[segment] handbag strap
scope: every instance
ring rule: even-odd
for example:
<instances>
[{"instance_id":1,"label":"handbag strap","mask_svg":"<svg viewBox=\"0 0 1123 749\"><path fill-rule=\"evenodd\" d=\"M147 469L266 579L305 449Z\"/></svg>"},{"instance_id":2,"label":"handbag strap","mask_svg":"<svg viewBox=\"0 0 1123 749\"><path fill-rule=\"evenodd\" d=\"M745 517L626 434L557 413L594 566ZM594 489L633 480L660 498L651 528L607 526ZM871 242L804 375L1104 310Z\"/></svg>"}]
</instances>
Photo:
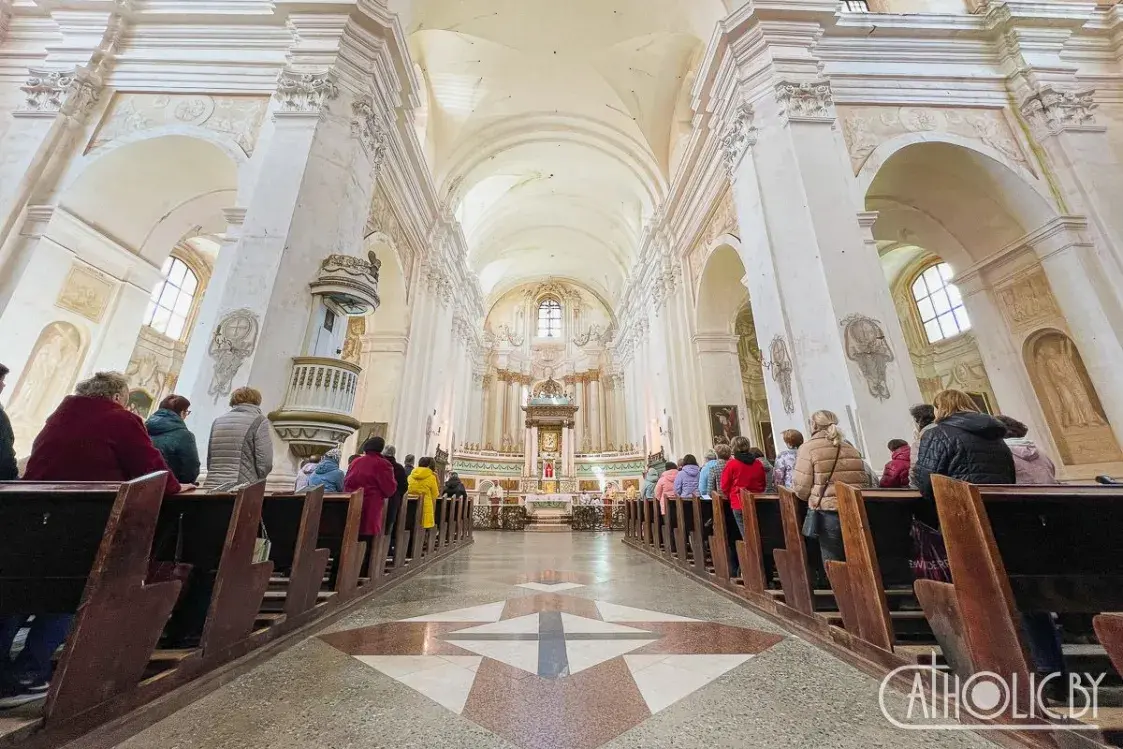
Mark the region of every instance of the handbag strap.
<instances>
[{"instance_id":1,"label":"handbag strap","mask_svg":"<svg viewBox=\"0 0 1123 749\"><path fill-rule=\"evenodd\" d=\"M825 481L821 486L819 494L820 503L824 499L826 491L835 472L840 456L842 444L841 441L836 449L836 453L832 467Z\"/></svg>"}]
</instances>

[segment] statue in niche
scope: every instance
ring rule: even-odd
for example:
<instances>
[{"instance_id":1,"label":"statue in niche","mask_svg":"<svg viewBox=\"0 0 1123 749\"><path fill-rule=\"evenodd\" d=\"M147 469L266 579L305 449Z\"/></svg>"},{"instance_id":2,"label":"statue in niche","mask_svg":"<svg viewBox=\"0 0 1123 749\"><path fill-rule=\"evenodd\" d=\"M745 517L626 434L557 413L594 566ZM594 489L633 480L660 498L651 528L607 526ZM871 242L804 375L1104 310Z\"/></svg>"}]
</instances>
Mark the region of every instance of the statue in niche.
<instances>
[{"instance_id":1,"label":"statue in niche","mask_svg":"<svg viewBox=\"0 0 1123 749\"><path fill-rule=\"evenodd\" d=\"M783 337L777 334L773 339L770 346L771 367L773 379L780 387L784 412L792 415L795 411L792 382L794 368L790 353Z\"/></svg>"},{"instance_id":2,"label":"statue in niche","mask_svg":"<svg viewBox=\"0 0 1123 749\"><path fill-rule=\"evenodd\" d=\"M888 400L891 396L887 380L887 365L895 359L881 325L877 320L861 314L853 314L842 320L845 334L845 348L848 358L857 363L861 372L867 383L870 394L880 400Z\"/></svg>"},{"instance_id":3,"label":"statue in niche","mask_svg":"<svg viewBox=\"0 0 1123 749\"><path fill-rule=\"evenodd\" d=\"M239 309L225 315L216 327L208 352L214 362L213 378L208 391L216 403L231 392L233 380L241 366L254 350L256 344L259 327L258 317L249 309Z\"/></svg>"},{"instance_id":4,"label":"statue in niche","mask_svg":"<svg viewBox=\"0 0 1123 749\"><path fill-rule=\"evenodd\" d=\"M27 364L17 384L9 409L18 446L29 451L34 436L50 414L70 391L79 366L83 347L81 336L77 328L66 322L53 322L44 327L33 349Z\"/></svg>"},{"instance_id":5,"label":"statue in niche","mask_svg":"<svg viewBox=\"0 0 1123 749\"><path fill-rule=\"evenodd\" d=\"M1046 385L1046 397L1062 428L1095 427L1104 426L1108 423L1097 395L1091 388L1083 362L1073 342L1068 338L1058 333L1053 333L1040 337L1035 345L1034 362L1042 380Z\"/></svg>"}]
</instances>

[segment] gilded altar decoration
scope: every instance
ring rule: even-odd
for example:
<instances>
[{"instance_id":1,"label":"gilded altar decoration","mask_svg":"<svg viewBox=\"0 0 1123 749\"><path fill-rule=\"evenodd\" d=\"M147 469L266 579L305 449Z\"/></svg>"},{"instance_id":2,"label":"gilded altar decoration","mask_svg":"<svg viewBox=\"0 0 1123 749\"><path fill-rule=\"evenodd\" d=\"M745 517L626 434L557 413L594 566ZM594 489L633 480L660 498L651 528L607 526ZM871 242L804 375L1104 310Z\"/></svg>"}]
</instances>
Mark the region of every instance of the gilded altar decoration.
<instances>
[{"instance_id":1,"label":"gilded altar decoration","mask_svg":"<svg viewBox=\"0 0 1123 749\"><path fill-rule=\"evenodd\" d=\"M213 377L208 392L216 402L231 393L233 380L242 365L255 348L259 329L258 317L250 309L239 309L225 315L217 325L209 347L209 354L214 362Z\"/></svg>"},{"instance_id":2,"label":"gilded altar decoration","mask_svg":"<svg viewBox=\"0 0 1123 749\"><path fill-rule=\"evenodd\" d=\"M888 364L894 361L894 355L889 345L880 322L863 314L853 314L842 320L845 336L845 348L848 358L858 364L861 373L866 381L870 394L881 401L891 398L887 374Z\"/></svg>"},{"instance_id":3,"label":"gilded altar decoration","mask_svg":"<svg viewBox=\"0 0 1123 749\"><path fill-rule=\"evenodd\" d=\"M113 279L83 264L75 263L71 268L56 301L57 306L80 315L94 322L100 322L109 302L116 285Z\"/></svg>"},{"instance_id":4,"label":"gilded altar decoration","mask_svg":"<svg viewBox=\"0 0 1123 749\"><path fill-rule=\"evenodd\" d=\"M342 360L355 364L359 364L361 355L362 341L362 336L366 334L366 318L363 316L348 317L348 327L341 355Z\"/></svg>"},{"instance_id":5,"label":"gilded altar decoration","mask_svg":"<svg viewBox=\"0 0 1123 749\"><path fill-rule=\"evenodd\" d=\"M556 454L561 452L561 438L560 429L553 429L541 428L539 432L539 451L544 454Z\"/></svg>"},{"instance_id":6,"label":"gilded altar decoration","mask_svg":"<svg viewBox=\"0 0 1123 749\"><path fill-rule=\"evenodd\" d=\"M533 398L549 398L556 399L565 398L565 393L562 385L551 377L534 387Z\"/></svg>"}]
</instances>

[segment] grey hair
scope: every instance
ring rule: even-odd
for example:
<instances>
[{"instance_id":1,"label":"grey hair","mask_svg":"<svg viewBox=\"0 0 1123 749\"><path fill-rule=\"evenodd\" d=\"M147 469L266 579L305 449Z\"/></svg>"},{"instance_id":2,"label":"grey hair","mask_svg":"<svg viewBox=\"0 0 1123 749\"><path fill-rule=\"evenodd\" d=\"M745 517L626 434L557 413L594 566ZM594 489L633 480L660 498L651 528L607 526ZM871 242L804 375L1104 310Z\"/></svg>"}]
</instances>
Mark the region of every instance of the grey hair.
<instances>
[{"instance_id":1,"label":"grey hair","mask_svg":"<svg viewBox=\"0 0 1123 749\"><path fill-rule=\"evenodd\" d=\"M128 389L128 380L124 375L118 372L98 372L88 379L78 383L75 389L75 393L80 396L106 399L108 400Z\"/></svg>"}]
</instances>

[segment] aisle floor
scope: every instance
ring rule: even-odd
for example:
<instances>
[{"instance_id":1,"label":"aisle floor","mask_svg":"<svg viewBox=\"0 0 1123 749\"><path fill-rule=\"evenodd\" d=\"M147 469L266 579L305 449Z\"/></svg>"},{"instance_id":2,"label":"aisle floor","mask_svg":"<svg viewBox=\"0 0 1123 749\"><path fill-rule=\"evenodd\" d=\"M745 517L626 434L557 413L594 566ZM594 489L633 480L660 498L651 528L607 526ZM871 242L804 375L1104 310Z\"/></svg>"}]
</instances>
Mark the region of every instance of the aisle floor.
<instances>
[{"instance_id":1,"label":"aisle floor","mask_svg":"<svg viewBox=\"0 0 1123 749\"><path fill-rule=\"evenodd\" d=\"M400 749L520 747L524 749L814 747L982 748L995 746L970 731L907 731L890 725L880 711L878 682L686 577L623 545L618 534L478 533L475 544L430 571L373 600L344 619L120 745L124 749ZM889 702L899 708L905 697L890 692Z\"/></svg>"}]
</instances>

